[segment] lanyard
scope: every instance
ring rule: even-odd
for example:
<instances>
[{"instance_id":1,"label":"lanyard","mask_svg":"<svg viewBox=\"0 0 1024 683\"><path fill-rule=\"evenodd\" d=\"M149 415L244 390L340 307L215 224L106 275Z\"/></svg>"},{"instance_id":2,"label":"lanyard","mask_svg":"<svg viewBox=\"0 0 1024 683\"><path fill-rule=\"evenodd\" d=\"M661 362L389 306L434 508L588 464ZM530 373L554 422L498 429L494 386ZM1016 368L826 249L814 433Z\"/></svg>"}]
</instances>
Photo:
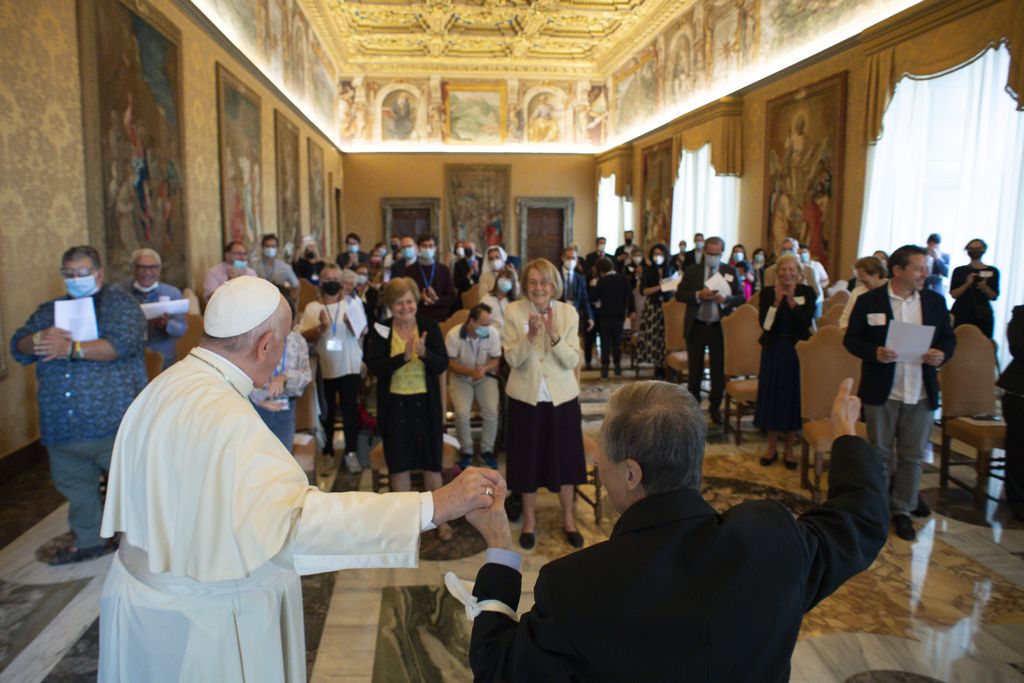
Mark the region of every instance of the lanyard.
<instances>
[{"instance_id":1,"label":"lanyard","mask_svg":"<svg viewBox=\"0 0 1024 683\"><path fill-rule=\"evenodd\" d=\"M287 355L287 342L286 342L280 363L274 372L274 376L282 374L285 370Z\"/></svg>"},{"instance_id":2,"label":"lanyard","mask_svg":"<svg viewBox=\"0 0 1024 683\"><path fill-rule=\"evenodd\" d=\"M435 260L431 266L430 277L428 281L426 274L422 264L417 263L422 277L425 283L425 288L431 288L434 278L437 264Z\"/></svg>"},{"instance_id":3,"label":"lanyard","mask_svg":"<svg viewBox=\"0 0 1024 683\"><path fill-rule=\"evenodd\" d=\"M338 316L340 312L340 307L341 301L341 300L337 303L334 315L332 317L329 305L325 304L324 307L327 312L329 319L331 323L331 336L335 337L337 333L337 324Z\"/></svg>"}]
</instances>

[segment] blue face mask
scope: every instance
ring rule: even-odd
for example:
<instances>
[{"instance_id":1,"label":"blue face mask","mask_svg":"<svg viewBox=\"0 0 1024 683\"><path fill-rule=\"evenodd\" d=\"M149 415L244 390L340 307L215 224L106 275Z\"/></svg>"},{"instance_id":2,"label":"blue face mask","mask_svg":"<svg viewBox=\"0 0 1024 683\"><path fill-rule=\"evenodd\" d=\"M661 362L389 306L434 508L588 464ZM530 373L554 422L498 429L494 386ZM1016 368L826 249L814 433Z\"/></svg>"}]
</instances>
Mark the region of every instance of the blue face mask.
<instances>
[{"instance_id":1,"label":"blue face mask","mask_svg":"<svg viewBox=\"0 0 1024 683\"><path fill-rule=\"evenodd\" d=\"M508 293L513 287L512 281L506 278L500 278L498 281L498 287L501 292Z\"/></svg>"},{"instance_id":2,"label":"blue face mask","mask_svg":"<svg viewBox=\"0 0 1024 683\"><path fill-rule=\"evenodd\" d=\"M800 257L801 262L806 263L810 262L811 258L811 256L809 252L804 252L799 255Z\"/></svg>"},{"instance_id":3,"label":"blue face mask","mask_svg":"<svg viewBox=\"0 0 1024 683\"><path fill-rule=\"evenodd\" d=\"M490 328L485 326L478 326L475 331L478 338L487 339L490 335Z\"/></svg>"},{"instance_id":4,"label":"blue face mask","mask_svg":"<svg viewBox=\"0 0 1024 683\"><path fill-rule=\"evenodd\" d=\"M358 253L360 249L360 244L358 243L351 243L347 245L348 247L348 251L351 253Z\"/></svg>"},{"instance_id":5,"label":"blue face mask","mask_svg":"<svg viewBox=\"0 0 1024 683\"><path fill-rule=\"evenodd\" d=\"M407 260L413 260L416 256L416 248L412 246L403 247L402 251L403 257Z\"/></svg>"},{"instance_id":6,"label":"blue face mask","mask_svg":"<svg viewBox=\"0 0 1024 683\"><path fill-rule=\"evenodd\" d=\"M796 251L793 249L782 249L781 251L781 255L795 255Z\"/></svg>"},{"instance_id":7,"label":"blue face mask","mask_svg":"<svg viewBox=\"0 0 1024 683\"><path fill-rule=\"evenodd\" d=\"M435 257L436 253L436 248L422 248L419 253L421 257L428 261L433 261Z\"/></svg>"},{"instance_id":8,"label":"blue face mask","mask_svg":"<svg viewBox=\"0 0 1024 683\"><path fill-rule=\"evenodd\" d=\"M243 260L233 260L233 268L240 270L244 270L247 266L247 261Z\"/></svg>"},{"instance_id":9,"label":"blue face mask","mask_svg":"<svg viewBox=\"0 0 1024 683\"><path fill-rule=\"evenodd\" d=\"M65 278L64 281L69 295L74 298L80 298L89 296L95 293L97 289L96 279L94 275L89 275L84 277L70 278Z\"/></svg>"},{"instance_id":10,"label":"blue face mask","mask_svg":"<svg viewBox=\"0 0 1024 683\"><path fill-rule=\"evenodd\" d=\"M711 268L716 268L720 265L721 261L721 256L719 255L711 256L713 255L706 255L704 259L705 265Z\"/></svg>"}]
</instances>

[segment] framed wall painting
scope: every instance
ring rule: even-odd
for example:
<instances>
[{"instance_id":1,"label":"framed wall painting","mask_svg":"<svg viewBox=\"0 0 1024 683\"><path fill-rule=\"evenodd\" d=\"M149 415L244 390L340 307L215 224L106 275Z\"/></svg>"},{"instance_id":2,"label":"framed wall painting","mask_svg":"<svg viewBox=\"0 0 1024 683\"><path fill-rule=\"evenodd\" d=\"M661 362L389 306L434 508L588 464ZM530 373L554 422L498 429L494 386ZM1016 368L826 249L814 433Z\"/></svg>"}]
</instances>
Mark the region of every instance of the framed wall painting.
<instances>
[{"instance_id":1,"label":"framed wall painting","mask_svg":"<svg viewBox=\"0 0 1024 683\"><path fill-rule=\"evenodd\" d=\"M309 194L310 226L309 234L316 242L319 247L321 254L325 253L326 241L326 214L324 172L324 156L323 149L310 138L307 143L308 186Z\"/></svg>"},{"instance_id":2,"label":"framed wall painting","mask_svg":"<svg viewBox=\"0 0 1024 683\"><path fill-rule=\"evenodd\" d=\"M260 98L218 63L217 68L219 145L222 221L224 242L241 240L249 250L257 243L263 231L261 212L262 200L261 121Z\"/></svg>"},{"instance_id":3,"label":"framed wall painting","mask_svg":"<svg viewBox=\"0 0 1024 683\"><path fill-rule=\"evenodd\" d=\"M839 224L841 213L847 77L845 71L811 85L773 99L766 104L766 122L764 208L764 246L777 254L780 243L788 236L808 245L813 257L824 265L829 273L836 273L839 260Z\"/></svg>"},{"instance_id":4,"label":"framed wall painting","mask_svg":"<svg viewBox=\"0 0 1024 683\"><path fill-rule=\"evenodd\" d=\"M507 129L507 95L505 83L455 83L447 82L442 84L444 108L444 141L451 143L501 144L505 141Z\"/></svg>"},{"instance_id":5,"label":"framed wall painting","mask_svg":"<svg viewBox=\"0 0 1024 683\"><path fill-rule=\"evenodd\" d=\"M659 242L669 243L673 197L673 186L677 172L672 167L672 140L645 148L642 152L643 164L643 201L642 210L643 242L648 245Z\"/></svg>"},{"instance_id":6,"label":"framed wall painting","mask_svg":"<svg viewBox=\"0 0 1024 683\"><path fill-rule=\"evenodd\" d=\"M510 205L510 165L445 164L445 182L449 245L460 239L472 239L481 251L490 245L510 245L506 232L510 223L509 213Z\"/></svg>"},{"instance_id":7,"label":"framed wall painting","mask_svg":"<svg viewBox=\"0 0 1024 683\"><path fill-rule=\"evenodd\" d=\"M276 233L283 260L289 261L301 244L301 230L299 168L299 128L286 118L279 110L275 110L276 185L278 224Z\"/></svg>"},{"instance_id":8,"label":"framed wall painting","mask_svg":"<svg viewBox=\"0 0 1024 683\"><path fill-rule=\"evenodd\" d=\"M89 237L102 251L110 281L129 280L131 252L142 247L155 249L163 261L162 280L181 286L187 285L187 236L183 149L181 38L180 30L144 0L128 3L117 0L98 0L79 4L79 25L83 92L83 117L91 224L95 225Z\"/></svg>"}]
</instances>

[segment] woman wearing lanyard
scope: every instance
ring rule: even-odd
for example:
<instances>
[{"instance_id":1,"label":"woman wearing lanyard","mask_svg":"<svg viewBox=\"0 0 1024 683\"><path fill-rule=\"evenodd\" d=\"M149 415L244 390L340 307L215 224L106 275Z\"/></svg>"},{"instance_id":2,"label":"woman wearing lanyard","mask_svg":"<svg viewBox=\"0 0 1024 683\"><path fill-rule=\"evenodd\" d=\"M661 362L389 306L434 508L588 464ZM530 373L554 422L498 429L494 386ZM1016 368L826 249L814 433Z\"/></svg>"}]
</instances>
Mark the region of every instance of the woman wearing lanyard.
<instances>
[{"instance_id":1,"label":"woman wearing lanyard","mask_svg":"<svg viewBox=\"0 0 1024 683\"><path fill-rule=\"evenodd\" d=\"M252 391L250 398L263 421L288 450L292 451L295 429L295 399L301 395L311 380L311 372L307 343L299 333L291 331L286 338L283 356L269 381L263 386ZM286 300L293 306L292 302L286 290L281 290Z\"/></svg>"},{"instance_id":2,"label":"woman wearing lanyard","mask_svg":"<svg viewBox=\"0 0 1024 683\"><path fill-rule=\"evenodd\" d=\"M341 412L344 426L345 450L344 465L353 474L362 470L356 453L359 429L358 393L362 362L362 352L358 334L364 330L353 328L353 323L366 318L352 309L356 307L363 308L360 300L352 295L357 275L351 271L343 271L334 263L326 265L320 274L321 283L319 300L308 303L299 326L306 340L316 345L325 396L325 404L322 417L326 440L324 453L334 457L333 441L335 418L340 397Z\"/></svg>"}]
</instances>

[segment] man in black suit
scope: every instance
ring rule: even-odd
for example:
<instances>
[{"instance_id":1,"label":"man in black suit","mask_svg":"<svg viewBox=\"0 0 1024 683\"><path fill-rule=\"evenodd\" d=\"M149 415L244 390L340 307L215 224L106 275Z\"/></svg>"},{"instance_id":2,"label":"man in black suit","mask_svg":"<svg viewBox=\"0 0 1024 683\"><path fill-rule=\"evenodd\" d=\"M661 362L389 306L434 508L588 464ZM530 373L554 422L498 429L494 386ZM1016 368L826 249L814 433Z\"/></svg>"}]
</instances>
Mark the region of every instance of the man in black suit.
<instances>
[{"instance_id":1,"label":"man in black suit","mask_svg":"<svg viewBox=\"0 0 1024 683\"><path fill-rule=\"evenodd\" d=\"M597 237L595 244L596 250L586 255L584 262L584 273L587 278L592 278L596 276L596 264L605 254L606 239L602 237Z\"/></svg>"},{"instance_id":2,"label":"man in black suit","mask_svg":"<svg viewBox=\"0 0 1024 683\"><path fill-rule=\"evenodd\" d=\"M410 268L416 264L418 260L418 250L416 245L416 241L411 235L403 235L399 241L399 250L395 261L392 265L390 271L390 279L401 277L406 275L406 269Z\"/></svg>"},{"instance_id":3,"label":"man in black suit","mask_svg":"<svg viewBox=\"0 0 1024 683\"><path fill-rule=\"evenodd\" d=\"M616 248L613 261L616 271L621 273L626 265L628 257L628 252L632 249L634 238L634 233L631 229L623 232L624 243Z\"/></svg>"},{"instance_id":4,"label":"man in black suit","mask_svg":"<svg viewBox=\"0 0 1024 683\"><path fill-rule=\"evenodd\" d=\"M346 237L346 251L338 254L336 258L336 262L341 268L353 270L360 264L365 263L369 263L369 256L367 252L361 250L361 240L358 234L351 232Z\"/></svg>"},{"instance_id":5,"label":"man in black suit","mask_svg":"<svg viewBox=\"0 0 1024 683\"><path fill-rule=\"evenodd\" d=\"M721 319L731 313L735 307L744 303L741 285L734 268L722 262L725 243L720 237L710 237L703 244L703 262L687 267L675 296L677 300L687 304L684 326L687 347L689 372L688 385L690 392L699 402L701 382L703 376L705 347L709 349L711 389L709 393L709 412L714 424L722 424L720 405L724 394L724 347ZM705 283L716 273L721 274L728 286L731 294L727 296L706 287Z\"/></svg>"},{"instance_id":6,"label":"man in black suit","mask_svg":"<svg viewBox=\"0 0 1024 683\"><path fill-rule=\"evenodd\" d=\"M693 264L687 263L687 244L685 240L680 240L678 245L679 249L677 253L672 256L672 261L676 271L683 272L687 266Z\"/></svg>"},{"instance_id":7,"label":"man in black suit","mask_svg":"<svg viewBox=\"0 0 1024 683\"><path fill-rule=\"evenodd\" d=\"M1017 520L1024 522L1024 305L1018 305L1013 310L1007 333L1007 343L1013 359L1001 375L997 384L1004 391L1002 399L1003 414L1006 425L1006 483L1005 490L1007 502Z\"/></svg>"},{"instance_id":8,"label":"man in black suit","mask_svg":"<svg viewBox=\"0 0 1024 683\"><path fill-rule=\"evenodd\" d=\"M852 379L844 380L831 412L835 440L831 454L829 500L796 518L782 503L766 500L744 502L719 515L700 494L706 424L697 404L681 385L655 381L638 382L618 390L610 399L595 459L612 505L622 513L609 539L547 564L540 571L534 590L535 606L515 622L522 581L503 508L504 489L498 485L491 508L466 515L488 542L487 560L476 577L471 605L480 610L473 624L469 657L476 681L734 681L783 682L789 680L790 662L803 614L871 564L885 543L887 522L885 482L879 455L854 433L860 402L850 395Z\"/></svg>"},{"instance_id":9,"label":"man in black suit","mask_svg":"<svg viewBox=\"0 0 1024 683\"><path fill-rule=\"evenodd\" d=\"M853 306L844 340L845 348L863 361L859 393L864 406L869 442L882 453L887 469L894 452L895 471L891 472L890 503L893 525L898 537L912 541L917 537L909 515L926 516L931 512L918 497L923 461L939 399L937 368L952 356L956 343L944 297L924 287L929 271L926 261L927 251L919 246L909 245L897 249L889 258L890 283L861 295ZM889 325L893 321L934 327L930 348L922 358L899 362L896 350L887 347Z\"/></svg>"},{"instance_id":10,"label":"man in black suit","mask_svg":"<svg viewBox=\"0 0 1024 683\"><path fill-rule=\"evenodd\" d=\"M688 267L697 264L703 263L704 248L705 244L704 235L701 233L695 233L694 238L694 249L689 251L685 252L684 267Z\"/></svg>"},{"instance_id":11,"label":"man in black suit","mask_svg":"<svg viewBox=\"0 0 1024 683\"><path fill-rule=\"evenodd\" d=\"M564 282L562 301L573 305L577 310L579 317L579 331L581 335L595 328L595 317L590 304L586 277L578 269L577 251L573 245L563 249L561 274Z\"/></svg>"}]
</instances>

